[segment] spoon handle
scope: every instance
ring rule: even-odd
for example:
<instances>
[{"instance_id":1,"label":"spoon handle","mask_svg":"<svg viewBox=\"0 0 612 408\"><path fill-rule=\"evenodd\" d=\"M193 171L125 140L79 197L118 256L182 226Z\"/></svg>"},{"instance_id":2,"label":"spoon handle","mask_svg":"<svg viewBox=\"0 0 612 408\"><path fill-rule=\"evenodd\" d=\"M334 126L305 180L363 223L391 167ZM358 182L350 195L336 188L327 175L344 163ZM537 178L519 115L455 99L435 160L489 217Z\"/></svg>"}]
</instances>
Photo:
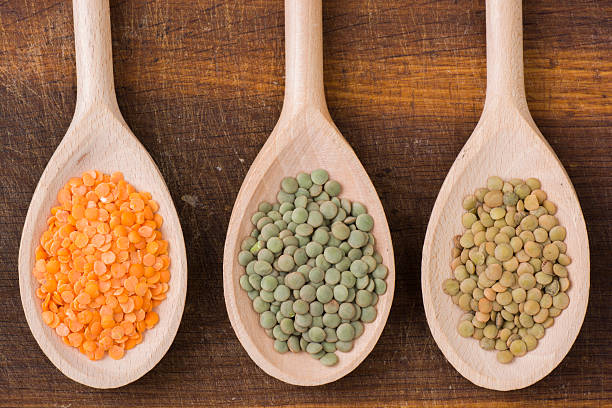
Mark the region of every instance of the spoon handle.
<instances>
[{"instance_id":1,"label":"spoon handle","mask_svg":"<svg viewBox=\"0 0 612 408\"><path fill-rule=\"evenodd\" d=\"M324 92L323 71L322 15L322 0L285 0L285 30L286 72L285 95L283 111L292 112L305 107L312 107L320 110L328 116Z\"/></svg>"},{"instance_id":2,"label":"spoon handle","mask_svg":"<svg viewBox=\"0 0 612 408\"><path fill-rule=\"evenodd\" d=\"M113 74L109 0L73 0L73 8L76 56L77 90L77 100L75 116L86 113L94 104L104 104L108 109L119 111L115 95Z\"/></svg>"},{"instance_id":3,"label":"spoon handle","mask_svg":"<svg viewBox=\"0 0 612 408\"><path fill-rule=\"evenodd\" d=\"M524 109L528 111L525 94L524 79L523 54L522 0L486 0L486 40L487 70L487 85L486 98L487 102L498 101L504 103L510 103L520 109Z\"/></svg>"}]
</instances>

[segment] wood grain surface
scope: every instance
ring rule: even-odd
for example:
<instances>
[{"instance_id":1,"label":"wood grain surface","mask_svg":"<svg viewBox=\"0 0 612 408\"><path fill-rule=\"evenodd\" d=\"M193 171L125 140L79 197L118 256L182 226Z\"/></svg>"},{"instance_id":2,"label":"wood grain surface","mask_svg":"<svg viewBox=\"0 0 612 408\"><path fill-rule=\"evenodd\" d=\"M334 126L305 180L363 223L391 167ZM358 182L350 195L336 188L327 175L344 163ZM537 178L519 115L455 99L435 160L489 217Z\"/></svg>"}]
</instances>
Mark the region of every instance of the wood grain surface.
<instances>
[{"instance_id":1,"label":"wood grain surface","mask_svg":"<svg viewBox=\"0 0 612 408\"><path fill-rule=\"evenodd\" d=\"M332 117L367 169L385 207L395 246L397 273L395 299L387 325L374 351L355 371L335 383L315 388L292 387L267 376L251 361L233 334L224 306L222 286L222 251L229 214L243 177L277 120L283 100L284 49L283 0L111 1L115 82L119 105L128 124L159 165L175 201L185 235L190 274L185 312L175 342L159 365L136 383L116 390L96 391L71 381L54 368L39 349L26 324L19 297L17 263L19 237L30 198L43 169L69 125L76 99L72 6L69 1L0 0L0 406L258 406L414 406L455 404L459 406L612 406L612 314L608 301L612 288L612 58L612 0L524 1L524 48L527 101L536 123L557 153L573 181L585 214L591 249L591 295L583 330L565 360L545 379L521 392L494 392L476 387L457 373L439 351L427 327L420 294L420 257L427 221L441 182L481 115L485 86L485 24L483 0L325 0L323 8L325 94Z\"/></svg>"}]
</instances>

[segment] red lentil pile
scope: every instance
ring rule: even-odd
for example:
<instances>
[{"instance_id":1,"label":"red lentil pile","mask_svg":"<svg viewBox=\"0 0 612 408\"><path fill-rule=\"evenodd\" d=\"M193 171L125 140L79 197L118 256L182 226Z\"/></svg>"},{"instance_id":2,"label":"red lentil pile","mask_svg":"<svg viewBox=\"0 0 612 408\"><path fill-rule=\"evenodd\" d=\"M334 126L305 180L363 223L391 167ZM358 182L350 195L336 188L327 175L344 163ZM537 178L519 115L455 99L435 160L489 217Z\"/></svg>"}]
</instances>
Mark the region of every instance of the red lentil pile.
<instances>
[{"instance_id":1,"label":"red lentil pile","mask_svg":"<svg viewBox=\"0 0 612 408\"><path fill-rule=\"evenodd\" d=\"M137 192L134 187L125 181L122 174L118 172L109 175L93 170L84 173L80 178L71 178L57 195L59 205L52 208L47 230L43 233L36 251L36 262L33 272L40 285L35 294L42 300L42 318L62 339L67 345L77 348L91 360L100 360L107 352L112 359L121 359L127 351L142 341L144 332L157 324L159 316L153 309L165 299L170 278L168 248L160 230L164 219L157 212L159 206L148 192Z\"/></svg>"}]
</instances>

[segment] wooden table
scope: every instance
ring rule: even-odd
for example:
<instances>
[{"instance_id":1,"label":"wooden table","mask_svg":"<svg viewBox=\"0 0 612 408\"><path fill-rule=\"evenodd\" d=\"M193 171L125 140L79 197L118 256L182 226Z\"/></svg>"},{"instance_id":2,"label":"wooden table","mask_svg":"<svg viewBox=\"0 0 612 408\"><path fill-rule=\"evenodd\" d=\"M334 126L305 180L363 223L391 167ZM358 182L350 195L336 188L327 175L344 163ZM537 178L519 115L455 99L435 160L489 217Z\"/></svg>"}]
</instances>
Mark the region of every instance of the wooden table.
<instances>
[{"instance_id":1,"label":"wooden table","mask_svg":"<svg viewBox=\"0 0 612 408\"><path fill-rule=\"evenodd\" d=\"M387 213L395 245L397 276L395 302L386 328L373 352L354 372L334 383L313 389L286 385L264 374L248 357L232 332L223 302L221 262L225 231L235 196L251 163L276 122L282 104L284 63L283 4L281 0L220 1L141 0L111 1L115 80L119 104L128 124L158 163L174 198L184 230L189 262L189 287L183 320L173 346L156 368L136 382L117 390L97 391L71 381L54 368L36 344L26 324L19 297L17 267L19 237L30 198L43 169L68 126L75 104L75 69L71 2L67 1L0 1L0 406L208 406L251 405L368 406L399 405L522 406L612 406L612 316L609 301L612 290L612 82L612 0L529 1L524 4L525 65L527 97L533 117L567 169L581 200L590 236L592 270L590 304L581 334L565 359L547 378L520 392L494 392L478 388L460 376L444 358L429 333L420 297L420 254L427 222L438 190L455 157L476 124L483 105L485 82L485 2L473 0L324 0L325 79L331 117L357 153L376 186Z\"/></svg>"}]
</instances>

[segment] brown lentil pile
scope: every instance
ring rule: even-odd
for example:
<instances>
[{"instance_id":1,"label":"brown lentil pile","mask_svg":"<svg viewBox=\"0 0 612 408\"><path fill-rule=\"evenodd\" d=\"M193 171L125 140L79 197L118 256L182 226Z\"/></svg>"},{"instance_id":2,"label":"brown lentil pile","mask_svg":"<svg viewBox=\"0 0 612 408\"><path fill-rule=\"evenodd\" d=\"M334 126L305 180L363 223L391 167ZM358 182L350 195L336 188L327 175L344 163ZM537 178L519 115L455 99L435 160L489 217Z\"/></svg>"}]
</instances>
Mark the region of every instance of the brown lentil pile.
<instances>
[{"instance_id":1,"label":"brown lentil pile","mask_svg":"<svg viewBox=\"0 0 612 408\"><path fill-rule=\"evenodd\" d=\"M451 267L454 277L443 281L443 291L465 312L458 325L458 331L461 336L477 339L484 350L497 350L497 360L501 363L508 363L536 348L546 329L552 326L555 318L569 305L569 298L566 292L570 285L567 267L571 262L565 242L566 230L555 216L557 208L542 189L540 181L534 178L504 181L497 176L488 177L486 188L480 188L464 199L462 222L465 231L453 239Z\"/></svg>"}]
</instances>

